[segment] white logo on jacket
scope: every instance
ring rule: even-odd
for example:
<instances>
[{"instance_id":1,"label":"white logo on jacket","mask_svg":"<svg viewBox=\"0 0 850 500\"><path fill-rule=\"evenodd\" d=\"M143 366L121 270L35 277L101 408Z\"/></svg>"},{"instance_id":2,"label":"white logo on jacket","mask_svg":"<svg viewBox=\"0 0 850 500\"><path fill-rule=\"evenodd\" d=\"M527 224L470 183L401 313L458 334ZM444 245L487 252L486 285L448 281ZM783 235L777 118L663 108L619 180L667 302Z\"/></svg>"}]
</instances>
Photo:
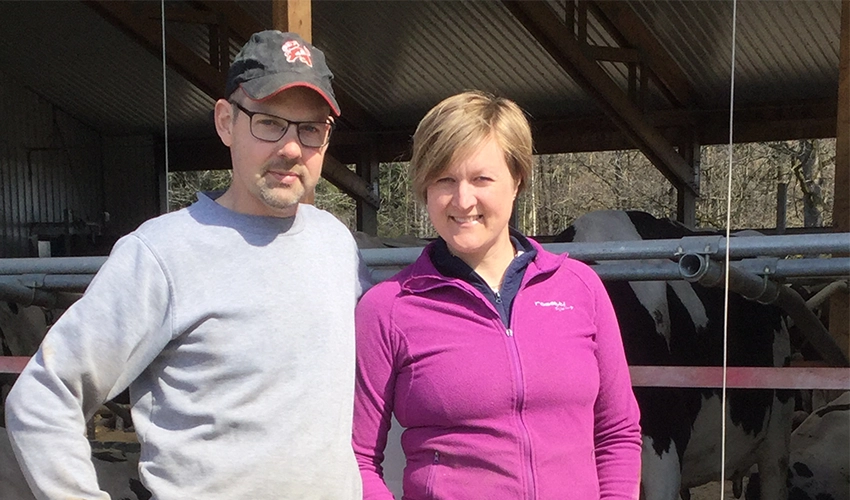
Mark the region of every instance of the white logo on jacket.
<instances>
[{"instance_id":1,"label":"white logo on jacket","mask_svg":"<svg viewBox=\"0 0 850 500\"><path fill-rule=\"evenodd\" d=\"M547 302L535 301L534 305L541 307L554 307L556 311L572 310L573 306L571 305L567 306L565 302L561 301L549 301Z\"/></svg>"}]
</instances>

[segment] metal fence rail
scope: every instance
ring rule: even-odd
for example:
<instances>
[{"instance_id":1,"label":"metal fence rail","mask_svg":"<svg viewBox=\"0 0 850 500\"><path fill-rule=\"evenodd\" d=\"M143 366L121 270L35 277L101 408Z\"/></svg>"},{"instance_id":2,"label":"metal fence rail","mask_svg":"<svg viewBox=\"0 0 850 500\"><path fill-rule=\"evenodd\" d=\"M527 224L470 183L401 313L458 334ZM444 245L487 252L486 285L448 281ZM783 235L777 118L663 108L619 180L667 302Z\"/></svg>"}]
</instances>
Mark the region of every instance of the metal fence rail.
<instances>
[{"instance_id":1,"label":"metal fence rail","mask_svg":"<svg viewBox=\"0 0 850 500\"><path fill-rule=\"evenodd\" d=\"M568 252L572 258L590 263L603 280L665 280L694 279L694 262L710 263L724 260L727 243L732 261L730 272L759 279L780 281L795 278L833 278L843 280L850 278L850 233L822 233L803 235L762 236L735 236L728 240L722 236L691 236L678 239L543 244L544 248L555 253ZM107 257L60 257L44 258L0 259L0 299L40 305L54 305L70 303L76 297L65 292L82 292L105 261ZM850 390L850 371L846 368L743 368L728 368L727 387L800 388L818 388ZM634 386L697 387L720 387L721 367L684 367L632 366ZM371 268L375 281L384 280L415 260L421 253L423 247L361 249L365 263ZM28 359L20 357L0 357L0 373L19 373Z\"/></svg>"},{"instance_id":2,"label":"metal fence rail","mask_svg":"<svg viewBox=\"0 0 850 500\"><path fill-rule=\"evenodd\" d=\"M843 368L809 367L727 367L727 388L798 389L819 389L850 390L850 370ZM629 366L632 383L634 387L669 387L718 388L722 387L723 367L667 366ZM24 357L0 356L0 374L19 374L30 358Z\"/></svg>"},{"instance_id":3,"label":"metal fence rail","mask_svg":"<svg viewBox=\"0 0 850 500\"><path fill-rule=\"evenodd\" d=\"M553 253L569 252L570 257L587 262L645 260L657 260L636 266L632 263L608 263L594 267L603 279L632 280L663 280L682 279L675 261L687 254L704 255L717 261L725 257L726 239L720 236L696 236L677 239L597 242L589 243L549 243L542 246ZM732 259L743 259L732 264L745 271L777 278L812 276L850 276L850 258L785 258L789 256L814 256L850 254L850 233L827 233L811 235L753 236L739 236L731 238L730 255ZM0 276L27 276L31 279L43 279L43 283L35 287L50 289L84 288L89 283L84 276L95 274L107 257L58 257L54 258L30 258L0 259ZM422 251L421 247L366 249L361 250L365 262L375 273L376 279L382 280L414 261ZM52 275L77 275L63 280Z\"/></svg>"}]
</instances>

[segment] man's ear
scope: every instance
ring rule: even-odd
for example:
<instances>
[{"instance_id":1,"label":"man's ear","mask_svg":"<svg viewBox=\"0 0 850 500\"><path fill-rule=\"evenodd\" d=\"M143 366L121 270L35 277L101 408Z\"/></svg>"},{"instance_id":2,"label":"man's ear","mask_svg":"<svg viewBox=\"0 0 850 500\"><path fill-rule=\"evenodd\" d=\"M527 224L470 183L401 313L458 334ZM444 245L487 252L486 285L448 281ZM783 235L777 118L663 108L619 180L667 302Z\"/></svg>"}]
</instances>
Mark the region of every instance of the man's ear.
<instances>
[{"instance_id":1,"label":"man's ear","mask_svg":"<svg viewBox=\"0 0 850 500\"><path fill-rule=\"evenodd\" d=\"M217 132L221 140L225 146L230 147L232 143L233 115L234 112L233 105L225 99L220 99L215 103L214 112L214 120Z\"/></svg>"}]
</instances>

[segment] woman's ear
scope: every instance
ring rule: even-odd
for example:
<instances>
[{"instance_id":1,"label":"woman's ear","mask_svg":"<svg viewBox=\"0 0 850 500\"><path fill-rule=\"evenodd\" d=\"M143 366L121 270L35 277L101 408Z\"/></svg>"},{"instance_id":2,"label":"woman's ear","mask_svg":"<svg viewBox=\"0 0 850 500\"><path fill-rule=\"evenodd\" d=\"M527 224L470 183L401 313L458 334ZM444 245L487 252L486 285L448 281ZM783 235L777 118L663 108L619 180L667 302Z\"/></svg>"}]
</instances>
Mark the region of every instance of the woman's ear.
<instances>
[{"instance_id":1,"label":"woman's ear","mask_svg":"<svg viewBox=\"0 0 850 500\"><path fill-rule=\"evenodd\" d=\"M225 146L230 147L232 143L232 138L234 111L231 103L224 99L219 99L216 103L214 109L214 119L216 130L221 140Z\"/></svg>"}]
</instances>

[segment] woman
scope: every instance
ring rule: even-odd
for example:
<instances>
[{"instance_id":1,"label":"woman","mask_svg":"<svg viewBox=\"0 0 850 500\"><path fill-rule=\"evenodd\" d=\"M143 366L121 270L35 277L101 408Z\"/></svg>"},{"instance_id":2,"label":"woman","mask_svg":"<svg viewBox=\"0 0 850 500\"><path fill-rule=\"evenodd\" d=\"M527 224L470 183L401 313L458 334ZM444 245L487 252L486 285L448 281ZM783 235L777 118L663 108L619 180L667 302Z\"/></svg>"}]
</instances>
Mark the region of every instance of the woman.
<instances>
[{"instance_id":1,"label":"woman","mask_svg":"<svg viewBox=\"0 0 850 500\"><path fill-rule=\"evenodd\" d=\"M373 287L360 301L356 315L358 363L353 440L363 479L365 499L393 498L383 481L381 465L392 413L405 428L401 441L407 461L403 483L405 499L635 499L638 495L640 460L639 411L633 395L616 318L606 292L596 274L583 263L544 251L540 245L508 227L513 202L533 168L531 130L522 110L512 101L478 92L465 92L442 101L423 118L414 134L411 164L414 188L440 238L427 246L416 262L391 279Z\"/></svg>"}]
</instances>

